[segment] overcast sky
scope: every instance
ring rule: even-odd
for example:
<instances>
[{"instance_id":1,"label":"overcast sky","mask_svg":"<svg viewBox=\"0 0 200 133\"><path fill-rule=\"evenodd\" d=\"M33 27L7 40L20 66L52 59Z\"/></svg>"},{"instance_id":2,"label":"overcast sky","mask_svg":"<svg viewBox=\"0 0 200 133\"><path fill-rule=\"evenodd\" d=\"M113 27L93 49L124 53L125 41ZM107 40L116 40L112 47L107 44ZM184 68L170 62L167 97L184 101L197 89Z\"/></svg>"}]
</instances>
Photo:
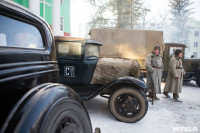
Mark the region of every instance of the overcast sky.
<instances>
[{"instance_id":1,"label":"overcast sky","mask_svg":"<svg viewBox=\"0 0 200 133\"><path fill-rule=\"evenodd\" d=\"M71 35L75 37L85 37L88 31L86 30L87 28L87 24L90 20L92 15L94 15L94 11L92 6L84 0L71 0ZM169 11L168 2L170 0L146 0L146 6L152 11L147 15L147 19L159 20L159 16L160 14L164 14L168 9ZM192 5L193 8L194 6L194 10L193 10L195 13L192 17L196 20L200 21L200 0L192 0L195 4Z\"/></svg>"}]
</instances>

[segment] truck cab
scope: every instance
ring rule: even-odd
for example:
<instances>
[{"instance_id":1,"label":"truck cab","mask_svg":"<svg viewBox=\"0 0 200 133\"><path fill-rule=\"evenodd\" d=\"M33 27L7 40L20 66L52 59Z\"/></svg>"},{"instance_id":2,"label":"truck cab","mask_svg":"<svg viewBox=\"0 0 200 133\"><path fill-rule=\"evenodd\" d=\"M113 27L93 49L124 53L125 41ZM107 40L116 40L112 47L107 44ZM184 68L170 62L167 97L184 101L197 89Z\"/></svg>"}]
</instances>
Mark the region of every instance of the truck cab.
<instances>
[{"instance_id":1,"label":"truck cab","mask_svg":"<svg viewBox=\"0 0 200 133\"><path fill-rule=\"evenodd\" d=\"M89 100L99 95L105 97L109 99L109 107L111 112L115 118L121 121L126 122L136 122L140 120L144 117L146 113L148 108L148 104L147 99L145 93L146 88L147 88L146 84L142 81L138 79L128 75L114 79L108 82L94 83L92 81L97 68L98 69L97 65L101 58L99 57L100 51L102 44L97 41L89 39L78 38L57 36L55 38L56 46L57 58L59 69L60 83L67 85L71 87L80 95L83 100ZM105 71L109 64L102 64ZM115 71L115 72L119 73L123 70ZM115 65L117 63L113 57ZM107 75L112 74L108 72ZM100 76L103 73L99 73ZM132 62L131 60L128 62Z\"/></svg>"},{"instance_id":2,"label":"truck cab","mask_svg":"<svg viewBox=\"0 0 200 133\"><path fill-rule=\"evenodd\" d=\"M99 59L100 47L103 45L99 42L92 40L77 38L56 37L55 37L56 39L57 61L58 60L60 71L60 82L64 84L73 85L86 85L90 84L98 59ZM63 40L67 40L68 41L63 41Z\"/></svg>"}]
</instances>

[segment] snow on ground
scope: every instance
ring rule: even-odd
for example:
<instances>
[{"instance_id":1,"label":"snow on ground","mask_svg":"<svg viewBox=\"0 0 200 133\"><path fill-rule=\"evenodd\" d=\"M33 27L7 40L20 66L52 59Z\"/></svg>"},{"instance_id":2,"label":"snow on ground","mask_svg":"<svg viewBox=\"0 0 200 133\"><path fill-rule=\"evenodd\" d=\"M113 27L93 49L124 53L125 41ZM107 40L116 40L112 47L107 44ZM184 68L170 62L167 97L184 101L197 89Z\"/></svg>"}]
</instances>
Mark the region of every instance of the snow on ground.
<instances>
[{"instance_id":1,"label":"snow on ground","mask_svg":"<svg viewBox=\"0 0 200 133\"><path fill-rule=\"evenodd\" d=\"M126 123L118 121L113 117L109 111L108 106L108 100L99 96L89 101L86 101L85 104L88 110L91 120L93 128L97 127L101 128L102 133L176 133L181 131L173 131L173 127L190 127L196 129L197 127L197 131L193 133L200 133L200 88L196 86L195 82L193 81L188 83L184 83L183 87L183 91L180 95L180 99L184 102L182 103L174 102L172 99L172 94L170 94L171 98L169 99L162 94L158 95L161 101L156 101L153 106L149 101L149 108L146 115L143 119L136 123ZM164 88L165 83L162 83L162 88ZM188 133L185 130L184 133ZM192 132L194 131L190 131L190 133Z\"/></svg>"}]
</instances>

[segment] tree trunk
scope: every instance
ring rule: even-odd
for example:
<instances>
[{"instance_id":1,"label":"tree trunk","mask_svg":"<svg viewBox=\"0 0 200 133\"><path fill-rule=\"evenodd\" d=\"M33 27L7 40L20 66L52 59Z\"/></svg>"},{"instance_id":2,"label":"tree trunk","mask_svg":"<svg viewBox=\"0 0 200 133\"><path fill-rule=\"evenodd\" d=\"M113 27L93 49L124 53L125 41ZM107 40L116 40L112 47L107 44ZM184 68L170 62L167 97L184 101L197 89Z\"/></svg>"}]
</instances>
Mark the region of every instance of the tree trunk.
<instances>
[{"instance_id":1,"label":"tree trunk","mask_svg":"<svg viewBox=\"0 0 200 133\"><path fill-rule=\"evenodd\" d=\"M133 29L133 0L130 0L130 21L131 29Z\"/></svg>"}]
</instances>

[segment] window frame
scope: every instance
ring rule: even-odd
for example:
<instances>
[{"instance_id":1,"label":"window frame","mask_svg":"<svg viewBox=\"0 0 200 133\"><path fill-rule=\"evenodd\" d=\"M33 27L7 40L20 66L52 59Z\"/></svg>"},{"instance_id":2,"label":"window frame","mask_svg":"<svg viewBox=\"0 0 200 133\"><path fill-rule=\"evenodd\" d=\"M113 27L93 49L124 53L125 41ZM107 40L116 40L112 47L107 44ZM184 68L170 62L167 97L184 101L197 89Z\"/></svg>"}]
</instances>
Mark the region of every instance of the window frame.
<instances>
[{"instance_id":1,"label":"window frame","mask_svg":"<svg viewBox=\"0 0 200 133\"><path fill-rule=\"evenodd\" d=\"M100 46L97 45L92 43L85 43L84 48L84 58L86 59L87 58L86 53L86 46L90 45L95 46L97 47L99 51L98 50L99 54L97 57L97 60L100 56Z\"/></svg>"},{"instance_id":2,"label":"window frame","mask_svg":"<svg viewBox=\"0 0 200 133\"><path fill-rule=\"evenodd\" d=\"M56 47L56 58L58 58L66 60L83 60L84 56L83 58L83 53L84 49L83 46L84 48L83 41L72 41L68 40L70 41L61 40L57 40L55 41ZM74 42L82 44L81 45L81 54L80 58L67 58L62 56L58 56L58 47L59 43L67 43L68 42Z\"/></svg>"},{"instance_id":3,"label":"window frame","mask_svg":"<svg viewBox=\"0 0 200 133\"><path fill-rule=\"evenodd\" d=\"M194 42L194 47L198 47L198 42Z\"/></svg>"},{"instance_id":4,"label":"window frame","mask_svg":"<svg viewBox=\"0 0 200 133\"><path fill-rule=\"evenodd\" d=\"M194 58L194 59L198 59L198 53L197 52L193 52Z\"/></svg>"},{"instance_id":5,"label":"window frame","mask_svg":"<svg viewBox=\"0 0 200 133\"><path fill-rule=\"evenodd\" d=\"M0 48L14 48L18 49L31 50L39 50L43 51L47 50L47 40L44 38L46 38L46 34L43 28L42 27L40 22L37 22L39 21L30 16L24 15L26 14L18 13L14 14L14 13L12 14L8 12L5 12L0 10L0 15L3 15L4 16L15 20L18 21L28 24L35 27L39 32L41 36L42 40L43 47L41 48L30 48L26 47L14 46L0 46ZM37 26L35 22L34 24L33 21L38 23L38 24Z\"/></svg>"},{"instance_id":6,"label":"window frame","mask_svg":"<svg viewBox=\"0 0 200 133\"><path fill-rule=\"evenodd\" d=\"M62 16L60 16L60 31L65 31L64 30L64 17ZM61 24L61 20L62 18L62 22ZM61 29L62 29L63 30L61 30Z\"/></svg>"},{"instance_id":7,"label":"window frame","mask_svg":"<svg viewBox=\"0 0 200 133\"><path fill-rule=\"evenodd\" d=\"M199 31L195 31L194 34L195 37L199 37Z\"/></svg>"}]
</instances>

